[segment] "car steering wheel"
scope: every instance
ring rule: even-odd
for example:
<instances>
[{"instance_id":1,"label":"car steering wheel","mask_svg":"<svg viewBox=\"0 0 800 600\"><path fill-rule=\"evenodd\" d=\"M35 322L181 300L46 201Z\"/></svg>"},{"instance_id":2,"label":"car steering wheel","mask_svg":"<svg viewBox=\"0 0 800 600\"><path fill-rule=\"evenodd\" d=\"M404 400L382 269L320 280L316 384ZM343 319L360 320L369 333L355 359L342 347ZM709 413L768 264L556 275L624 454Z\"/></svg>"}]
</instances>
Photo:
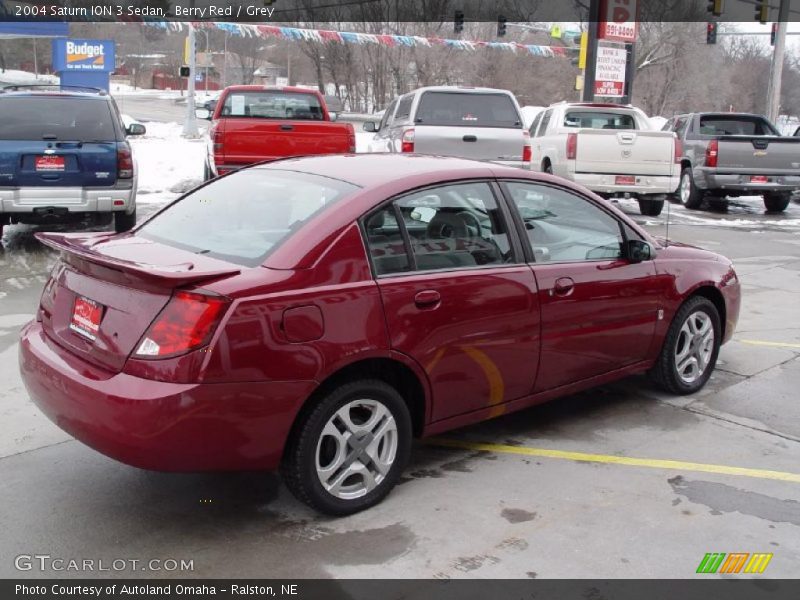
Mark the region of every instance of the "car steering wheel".
<instances>
[{"instance_id":1,"label":"car steering wheel","mask_svg":"<svg viewBox=\"0 0 800 600\"><path fill-rule=\"evenodd\" d=\"M467 220L471 220L474 224L476 228L477 232L477 237L482 237L482 226L478 217L474 214L468 211L464 210L457 213L456 212L456 216L466 223Z\"/></svg>"}]
</instances>

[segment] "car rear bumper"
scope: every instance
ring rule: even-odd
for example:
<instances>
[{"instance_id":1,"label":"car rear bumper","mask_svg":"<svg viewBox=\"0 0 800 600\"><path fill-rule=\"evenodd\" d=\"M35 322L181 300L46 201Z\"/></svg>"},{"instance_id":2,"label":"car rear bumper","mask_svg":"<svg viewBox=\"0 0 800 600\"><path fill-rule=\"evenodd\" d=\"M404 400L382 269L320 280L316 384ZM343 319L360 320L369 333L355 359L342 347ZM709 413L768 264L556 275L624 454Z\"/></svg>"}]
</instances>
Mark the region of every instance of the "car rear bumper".
<instances>
[{"instance_id":1,"label":"car rear bumper","mask_svg":"<svg viewBox=\"0 0 800 600\"><path fill-rule=\"evenodd\" d=\"M0 213L21 213L30 214L46 208L65 208L68 212L83 213L123 211L132 213L135 206L136 184L126 187L119 186L100 188L62 187L0 187Z\"/></svg>"},{"instance_id":2,"label":"car rear bumper","mask_svg":"<svg viewBox=\"0 0 800 600\"><path fill-rule=\"evenodd\" d=\"M662 176L648 176L644 175L636 176L635 184L616 184L617 174L587 173L573 173L573 181L597 193L628 193L632 195L670 194L675 192L679 185L680 179L678 175Z\"/></svg>"},{"instance_id":3,"label":"car rear bumper","mask_svg":"<svg viewBox=\"0 0 800 600\"><path fill-rule=\"evenodd\" d=\"M48 337L39 322L33 320L22 329L19 356L22 379L33 401L51 421L82 442L105 455L132 466L161 471L188 471L274 469L279 465L286 438L299 408L317 384L313 381L179 384L148 380L122 373L115 374L101 370L67 352Z\"/></svg>"},{"instance_id":4,"label":"car rear bumper","mask_svg":"<svg viewBox=\"0 0 800 600\"><path fill-rule=\"evenodd\" d=\"M768 179L767 183L756 183L749 181L753 174L733 174L719 173L703 169L695 169L693 174L697 188L708 190L721 190L759 195L765 192L788 192L800 190L800 176L790 175L767 175Z\"/></svg>"}]
</instances>

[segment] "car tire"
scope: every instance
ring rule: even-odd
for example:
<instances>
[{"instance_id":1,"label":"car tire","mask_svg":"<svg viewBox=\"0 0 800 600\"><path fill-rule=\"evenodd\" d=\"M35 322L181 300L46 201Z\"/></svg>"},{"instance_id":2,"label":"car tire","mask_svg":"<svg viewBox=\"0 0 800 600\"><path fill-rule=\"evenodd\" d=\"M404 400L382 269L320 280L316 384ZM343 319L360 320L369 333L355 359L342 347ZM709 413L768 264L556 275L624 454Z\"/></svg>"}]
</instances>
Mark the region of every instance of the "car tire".
<instances>
[{"instance_id":1,"label":"car tire","mask_svg":"<svg viewBox=\"0 0 800 600\"><path fill-rule=\"evenodd\" d=\"M408 407L396 389L381 380L368 379L351 382L332 389L300 417L288 441L281 467L281 472L286 485L297 499L322 513L335 516L349 515L371 507L383 500L395 485L410 456L412 428ZM355 435L359 446L351 446L349 442Z\"/></svg>"},{"instance_id":2,"label":"car tire","mask_svg":"<svg viewBox=\"0 0 800 600\"><path fill-rule=\"evenodd\" d=\"M638 198L640 213L645 216L659 216L663 210L664 200L657 200L646 198Z\"/></svg>"},{"instance_id":3,"label":"car tire","mask_svg":"<svg viewBox=\"0 0 800 600\"><path fill-rule=\"evenodd\" d=\"M678 200L682 204L688 209L697 209L702 205L704 197L704 192L696 187L694 182L691 168L684 168L681 174L680 182L677 194Z\"/></svg>"},{"instance_id":4,"label":"car tire","mask_svg":"<svg viewBox=\"0 0 800 600\"><path fill-rule=\"evenodd\" d=\"M656 363L649 373L654 382L665 391L678 395L685 395L697 392L705 385L715 367L721 342L721 324L719 312L711 301L701 296L693 296L682 305L674 317L663 343L662 349Z\"/></svg>"},{"instance_id":5,"label":"car tire","mask_svg":"<svg viewBox=\"0 0 800 600\"><path fill-rule=\"evenodd\" d=\"M122 211L114 213L114 226L116 233L123 233L128 231L133 228L136 223L136 207L131 214L129 214Z\"/></svg>"},{"instance_id":6,"label":"car tire","mask_svg":"<svg viewBox=\"0 0 800 600\"><path fill-rule=\"evenodd\" d=\"M553 169L552 165L549 160L545 160L543 167L543 172L550 175L553 175Z\"/></svg>"},{"instance_id":7,"label":"car tire","mask_svg":"<svg viewBox=\"0 0 800 600\"><path fill-rule=\"evenodd\" d=\"M784 212L789 205L791 198L791 193L780 192L776 193L769 193L764 195L764 201L765 207L768 212Z\"/></svg>"}]
</instances>

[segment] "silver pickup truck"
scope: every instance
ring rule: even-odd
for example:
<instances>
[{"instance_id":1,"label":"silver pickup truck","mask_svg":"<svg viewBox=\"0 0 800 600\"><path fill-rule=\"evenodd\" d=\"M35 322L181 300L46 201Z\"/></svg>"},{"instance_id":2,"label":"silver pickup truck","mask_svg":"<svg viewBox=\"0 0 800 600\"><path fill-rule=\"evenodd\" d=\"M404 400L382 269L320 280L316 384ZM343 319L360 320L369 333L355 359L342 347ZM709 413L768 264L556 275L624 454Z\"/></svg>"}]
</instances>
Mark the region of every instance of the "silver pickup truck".
<instances>
[{"instance_id":1,"label":"silver pickup truck","mask_svg":"<svg viewBox=\"0 0 800 600\"><path fill-rule=\"evenodd\" d=\"M778 212L785 210L789 204L792 192L800 189L800 138L780 135L776 128L762 115L742 113L692 113L675 116L664 125L663 130L676 132L682 143L681 172L680 183L675 195L684 206L691 209L700 208L706 196L721 202L727 197L761 195L767 211Z\"/></svg>"}]
</instances>

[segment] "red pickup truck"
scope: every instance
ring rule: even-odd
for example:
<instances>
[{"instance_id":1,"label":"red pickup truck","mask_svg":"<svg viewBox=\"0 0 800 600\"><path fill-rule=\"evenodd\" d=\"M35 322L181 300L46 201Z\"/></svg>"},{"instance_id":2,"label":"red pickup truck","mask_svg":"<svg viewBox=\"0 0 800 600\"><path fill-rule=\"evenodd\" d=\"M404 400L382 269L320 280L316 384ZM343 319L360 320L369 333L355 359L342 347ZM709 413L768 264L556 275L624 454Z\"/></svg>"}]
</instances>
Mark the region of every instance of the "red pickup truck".
<instances>
[{"instance_id":1,"label":"red pickup truck","mask_svg":"<svg viewBox=\"0 0 800 600\"><path fill-rule=\"evenodd\" d=\"M336 123L329 112L323 97L318 91L292 87L268 87L252 85L228 86L208 114L197 114L212 121L209 131L205 173L206 180L260 161L287 157L355 152L355 133L352 124Z\"/></svg>"}]
</instances>

